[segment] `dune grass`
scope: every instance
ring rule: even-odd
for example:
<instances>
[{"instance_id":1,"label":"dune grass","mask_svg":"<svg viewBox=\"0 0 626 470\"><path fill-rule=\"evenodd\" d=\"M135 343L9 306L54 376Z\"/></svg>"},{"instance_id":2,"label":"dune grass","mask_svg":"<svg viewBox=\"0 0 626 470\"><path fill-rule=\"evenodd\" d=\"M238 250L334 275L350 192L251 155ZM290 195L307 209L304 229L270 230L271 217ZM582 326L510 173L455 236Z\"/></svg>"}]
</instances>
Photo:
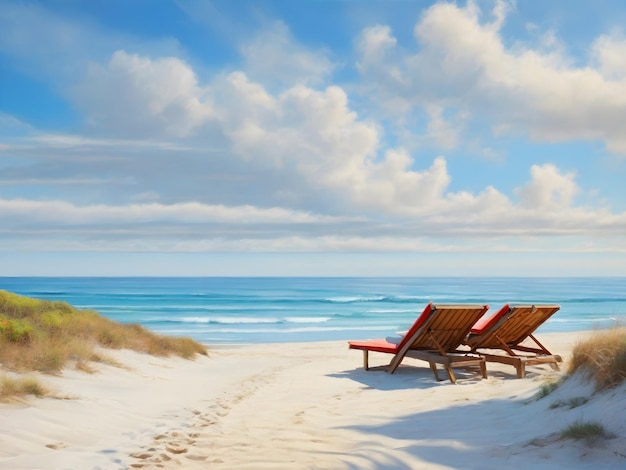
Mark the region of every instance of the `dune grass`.
<instances>
[{"instance_id":1,"label":"dune grass","mask_svg":"<svg viewBox=\"0 0 626 470\"><path fill-rule=\"evenodd\" d=\"M548 396L554 391L562 384L562 380L552 380L543 384L542 384L535 396L535 399L539 400Z\"/></svg>"},{"instance_id":2,"label":"dune grass","mask_svg":"<svg viewBox=\"0 0 626 470\"><path fill-rule=\"evenodd\" d=\"M32 395L39 398L48 396L52 393L37 380L29 377L11 378L7 376L3 376L0 380L0 402L7 402L22 398L29 395Z\"/></svg>"},{"instance_id":3,"label":"dune grass","mask_svg":"<svg viewBox=\"0 0 626 470\"><path fill-rule=\"evenodd\" d=\"M615 437L606 430L602 424L594 421L585 422L581 421L576 421L570 425L561 432L561 438L566 439L575 439L577 440L584 439L589 445L594 443L598 438L610 438Z\"/></svg>"},{"instance_id":4,"label":"dune grass","mask_svg":"<svg viewBox=\"0 0 626 470\"><path fill-rule=\"evenodd\" d=\"M175 355L185 358L191 358L198 354L207 355L207 350L203 345L189 338L179 337L169 337L156 334L136 324L124 325L103 317L94 311L77 309L64 302L39 300L0 290L0 364L6 369L21 372L28 371L57 372L67 365L70 360L74 361L78 369L90 372L89 362L109 362L105 355L98 354L96 348L100 346L113 349L129 349L157 356L166 356Z\"/></svg>"},{"instance_id":5,"label":"dune grass","mask_svg":"<svg viewBox=\"0 0 626 470\"><path fill-rule=\"evenodd\" d=\"M595 333L592 337L576 345L573 350L568 372L572 374L578 371L582 371L592 376L595 381L597 391L620 385L626 378L626 327L616 327L611 329Z\"/></svg>"},{"instance_id":6,"label":"dune grass","mask_svg":"<svg viewBox=\"0 0 626 470\"><path fill-rule=\"evenodd\" d=\"M580 396L578 397L574 397L564 400L558 400L552 403L548 408L552 409L563 407L566 407L570 409L576 408L583 405L589 401L589 398Z\"/></svg>"}]
</instances>

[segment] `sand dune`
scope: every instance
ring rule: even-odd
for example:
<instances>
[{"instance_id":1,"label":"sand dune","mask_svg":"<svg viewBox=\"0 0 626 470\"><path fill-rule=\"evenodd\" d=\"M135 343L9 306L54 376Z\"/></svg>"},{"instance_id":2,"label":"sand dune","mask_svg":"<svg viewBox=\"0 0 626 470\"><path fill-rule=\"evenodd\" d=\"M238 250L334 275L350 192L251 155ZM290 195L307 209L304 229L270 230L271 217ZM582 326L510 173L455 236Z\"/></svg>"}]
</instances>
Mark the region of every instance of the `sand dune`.
<instances>
[{"instance_id":1,"label":"sand dune","mask_svg":"<svg viewBox=\"0 0 626 470\"><path fill-rule=\"evenodd\" d=\"M348 350L345 342L224 347L212 350L210 356L190 361L179 359L161 359L126 351L113 353L128 369L103 366L93 375L67 370L58 376L41 376L41 380L66 399L32 399L22 404L0 404L0 469L116 469L137 468L232 469L398 469L603 468L626 469L626 387L595 395L588 382L574 377L541 401L534 398L541 385L562 375L546 366L529 368L527 378L516 380L514 368L489 364L489 379L482 381L474 371L459 372L457 386L448 381L436 382L426 364L408 359L395 375L362 369L360 352ZM588 443L561 439L559 433L569 424L578 420L600 420L615 437ZM540 339L566 359L572 345L586 334L541 334ZM589 400L576 408L549 405L581 396ZM390 358L372 354L372 364L382 364Z\"/></svg>"}]
</instances>

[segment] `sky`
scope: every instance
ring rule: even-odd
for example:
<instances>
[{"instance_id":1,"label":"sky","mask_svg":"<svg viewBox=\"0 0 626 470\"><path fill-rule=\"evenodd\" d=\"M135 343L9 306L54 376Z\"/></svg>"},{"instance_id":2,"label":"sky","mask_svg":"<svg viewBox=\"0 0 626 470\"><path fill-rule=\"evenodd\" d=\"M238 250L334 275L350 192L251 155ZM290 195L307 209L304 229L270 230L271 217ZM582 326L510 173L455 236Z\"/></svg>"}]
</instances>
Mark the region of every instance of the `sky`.
<instances>
[{"instance_id":1,"label":"sky","mask_svg":"<svg viewBox=\"0 0 626 470\"><path fill-rule=\"evenodd\" d=\"M204 0L0 1L0 276L626 276L626 4L619 0L496 1L309 0L291 1Z\"/></svg>"}]
</instances>

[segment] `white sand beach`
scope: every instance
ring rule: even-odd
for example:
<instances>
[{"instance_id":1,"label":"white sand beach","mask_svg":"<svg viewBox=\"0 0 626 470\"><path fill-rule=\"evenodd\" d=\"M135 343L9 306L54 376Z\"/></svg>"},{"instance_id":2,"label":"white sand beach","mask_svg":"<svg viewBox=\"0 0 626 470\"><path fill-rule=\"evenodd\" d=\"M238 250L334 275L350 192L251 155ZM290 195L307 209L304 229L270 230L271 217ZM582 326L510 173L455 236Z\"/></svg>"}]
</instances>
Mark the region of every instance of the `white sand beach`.
<instances>
[{"instance_id":1,"label":"white sand beach","mask_svg":"<svg viewBox=\"0 0 626 470\"><path fill-rule=\"evenodd\" d=\"M407 358L394 376L381 371L363 371L361 352L348 350L346 342L314 343L253 345L211 348L209 356L193 360L163 359L127 351L115 351L111 354L127 368L97 365L98 372L91 374L67 369L57 376L39 375L40 380L64 399L30 399L18 404L0 404L0 469L125 469L129 468L238 469L486 469L517 468L550 469L572 468L626 469L626 387L595 394L591 385L575 377L541 400L534 398L541 385L562 375L546 366L529 366L525 379L516 379L514 367L488 363L489 379L483 380L473 371L459 371L456 386L447 380L436 382L427 364ZM601 422L615 437L590 443L559 438L562 430L576 420ZM540 341L567 360L572 346L589 333L539 334ZM578 396L590 399L576 408L549 406ZM391 357L372 353L370 365L385 364Z\"/></svg>"}]
</instances>

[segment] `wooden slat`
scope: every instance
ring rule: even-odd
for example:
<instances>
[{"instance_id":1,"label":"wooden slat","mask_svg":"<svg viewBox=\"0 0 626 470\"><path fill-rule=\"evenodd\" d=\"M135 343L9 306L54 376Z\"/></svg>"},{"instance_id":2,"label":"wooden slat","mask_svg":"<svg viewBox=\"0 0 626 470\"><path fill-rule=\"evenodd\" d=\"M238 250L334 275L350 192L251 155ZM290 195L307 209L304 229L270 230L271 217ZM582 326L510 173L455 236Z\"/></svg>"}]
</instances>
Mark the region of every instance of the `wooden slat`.
<instances>
[{"instance_id":1,"label":"wooden slat","mask_svg":"<svg viewBox=\"0 0 626 470\"><path fill-rule=\"evenodd\" d=\"M518 377L524 377L526 364L547 364L558 370L558 362L561 362L561 357L553 354L533 336L534 331L559 310L561 306L555 305L526 305L522 306L515 306L496 323L493 327L481 334L470 335L466 342L473 351L484 349L498 349L504 351L503 355L489 354L483 354L488 362L498 362L512 365L516 367ZM521 345L527 339L534 340L536 347ZM522 353L533 353L530 355Z\"/></svg>"},{"instance_id":2,"label":"wooden slat","mask_svg":"<svg viewBox=\"0 0 626 470\"><path fill-rule=\"evenodd\" d=\"M503 317L503 319L490 330L483 334L470 337L469 342L472 347L476 349L481 348L491 348L500 349L503 342L510 347L515 347L526 339L540 326L561 308L556 305L542 305L540 306L515 306L511 308L511 312Z\"/></svg>"},{"instance_id":3,"label":"wooden slat","mask_svg":"<svg viewBox=\"0 0 626 470\"><path fill-rule=\"evenodd\" d=\"M462 354L450 355L446 353L456 353L457 348L462 344L471 328L486 311L489 306L483 305L434 305L433 312L411 339L397 353L392 359L388 371L393 373L407 355L428 361L438 380L435 363L443 364L446 369L451 381L456 381L450 367L457 363L480 365L482 375L486 376L486 369L484 365L484 358L471 354Z\"/></svg>"}]
</instances>

